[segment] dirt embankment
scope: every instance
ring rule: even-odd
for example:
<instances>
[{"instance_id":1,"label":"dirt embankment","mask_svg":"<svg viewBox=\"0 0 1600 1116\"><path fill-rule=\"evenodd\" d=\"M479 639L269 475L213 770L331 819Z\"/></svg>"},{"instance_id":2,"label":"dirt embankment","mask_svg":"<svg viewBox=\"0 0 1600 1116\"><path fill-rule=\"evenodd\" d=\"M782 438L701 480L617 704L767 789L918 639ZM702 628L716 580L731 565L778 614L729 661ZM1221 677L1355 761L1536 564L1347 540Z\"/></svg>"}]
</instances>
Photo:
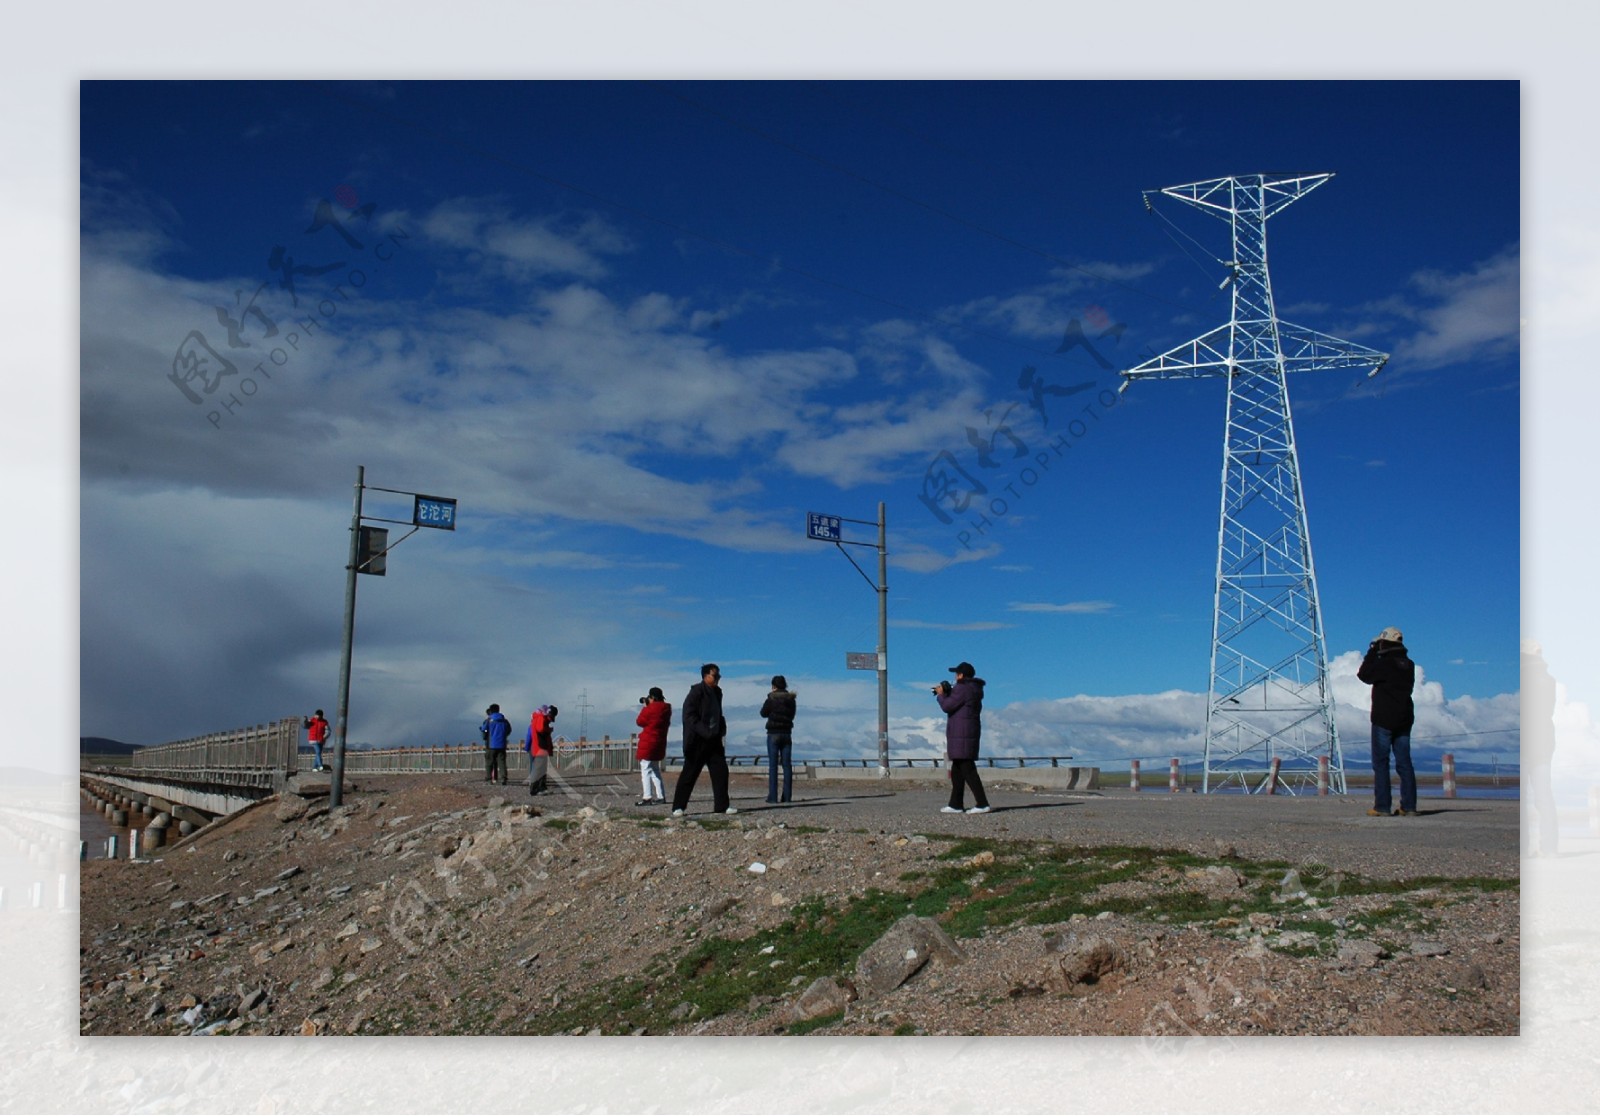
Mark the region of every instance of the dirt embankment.
<instances>
[{"instance_id":1,"label":"dirt embankment","mask_svg":"<svg viewBox=\"0 0 1600 1116\"><path fill-rule=\"evenodd\" d=\"M338 807L288 794L216 825L147 863L88 862L82 869L81 1031L86 1034L797 1034L1516 1034L1519 1020L1519 902L1514 880L1492 878L1377 880L1312 862L1246 860L1224 843L1189 849L1104 848L1070 840L852 827L852 818L766 813L670 822L661 810L599 809L582 798L500 794L479 783L397 778L364 783Z\"/></svg>"}]
</instances>

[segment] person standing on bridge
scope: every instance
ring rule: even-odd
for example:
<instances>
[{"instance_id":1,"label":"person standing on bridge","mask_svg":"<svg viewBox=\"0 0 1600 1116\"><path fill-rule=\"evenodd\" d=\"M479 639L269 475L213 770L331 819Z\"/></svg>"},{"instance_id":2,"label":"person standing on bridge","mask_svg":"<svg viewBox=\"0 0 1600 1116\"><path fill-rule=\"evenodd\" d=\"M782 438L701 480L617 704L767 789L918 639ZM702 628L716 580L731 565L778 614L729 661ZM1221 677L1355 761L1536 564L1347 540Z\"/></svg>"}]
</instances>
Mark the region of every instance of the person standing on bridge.
<instances>
[{"instance_id":1,"label":"person standing on bridge","mask_svg":"<svg viewBox=\"0 0 1600 1116\"><path fill-rule=\"evenodd\" d=\"M684 766L674 789L672 817L686 817L688 801L702 769L709 770L713 790L714 812L721 814L736 814L737 810L729 805L728 774L724 745L727 727L722 711L722 693L719 686L720 670L715 662L702 665L702 681L691 687L683 705Z\"/></svg>"},{"instance_id":2,"label":"person standing on bridge","mask_svg":"<svg viewBox=\"0 0 1600 1116\"><path fill-rule=\"evenodd\" d=\"M641 698L641 707L635 721L639 729L636 755L641 767L642 797L637 806L664 804L666 799L661 773L661 762L665 759L673 706L665 701L663 691L658 687L652 687L645 698Z\"/></svg>"},{"instance_id":3,"label":"person standing on bridge","mask_svg":"<svg viewBox=\"0 0 1600 1116\"><path fill-rule=\"evenodd\" d=\"M313 771L324 771L323 752L329 730L329 725L322 710L318 708L313 716L304 719L304 726L307 731L308 741L314 750L315 755Z\"/></svg>"},{"instance_id":4,"label":"person standing on bridge","mask_svg":"<svg viewBox=\"0 0 1600 1116\"><path fill-rule=\"evenodd\" d=\"M535 795L546 792L549 760L553 752L553 725L559 710L555 705L542 705L531 715L529 727L525 734L524 748L529 754L529 795Z\"/></svg>"},{"instance_id":5,"label":"person standing on bridge","mask_svg":"<svg viewBox=\"0 0 1600 1116\"><path fill-rule=\"evenodd\" d=\"M1413 694L1415 667L1409 656L1400 629L1391 626L1383 629L1369 647L1357 673L1358 679L1371 686L1371 747L1375 799L1374 806L1367 811L1369 817L1390 815L1391 793L1389 764L1392 751L1395 771L1400 781L1400 803L1393 816L1417 816L1417 785L1410 749L1410 735L1414 720Z\"/></svg>"},{"instance_id":6,"label":"person standing on bridge","mask_svg":"<svg viewBox=\"0 0 1600 1116\"><path fill-rule=\"evenodd\" d=\"M786 677L776 674L771 681L772 688L759 714L766 719L768 771L767 803L790 803L793 777L792 760L792 732L796 715L796 695L787 688ZM782 768L782 794L780 799L778 793L778 772Z\"/></svg>"},{"instance_id":7,"label":"person standing on bridge","mask_svg":"<svg viewBox=\"0 0 1600 1116\"><path fill-rule=\"evenodd\" d=\"M511 727L497 703L488 706L486 719L479 728L486 746L486 779L491 785L497 782L503 786L507 779L507 768L506 749Z\"/></svg>"},{"instance_id":8,"label":"person standing on bridge","mask_svg":"<svg viewBox=\"0 0 1600 1116\"><path fill-rule=\"evenodd\" d=\"M977 678L972 664L964 661L948 669L956 675L955 685L942 681L933 691L941 708L947 715L947 754L950 764L951 795L948 803L941 811L945 813L988 814L991 810L976 766L981 740L981 713L985 681ZM970 785L974 802L973 808L963 809L964 791Z\"/></svg>"}]
</instances>

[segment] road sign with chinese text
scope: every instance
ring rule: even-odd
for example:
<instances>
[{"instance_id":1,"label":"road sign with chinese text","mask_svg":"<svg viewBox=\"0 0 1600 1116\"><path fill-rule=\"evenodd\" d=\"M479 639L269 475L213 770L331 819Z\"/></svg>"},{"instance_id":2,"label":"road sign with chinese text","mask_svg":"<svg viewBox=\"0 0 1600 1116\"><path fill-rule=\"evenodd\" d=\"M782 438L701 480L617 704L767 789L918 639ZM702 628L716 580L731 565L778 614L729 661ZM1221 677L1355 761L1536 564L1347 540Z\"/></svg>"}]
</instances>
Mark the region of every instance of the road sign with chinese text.
<instances>
[{"instance_id":1,"label":"road sign with chinese text","mask_svg":"<svg viewBox=\"0 0 1600 1116\"><path fill-rule=\"evenodd\" d=\"M807 538L817 540L839 542L842 538L842 518L808 511L807 518Z\"/></svg>"},{"instance_id":2,"label":"road sign with chinese text","mask_svg":"<svg viewBox=\"0 0 1600 1116\"><path fill-rule=\"evenodd\" d=\"M435 497L418 494L415 497L413 524L418 527L426 527L449 530L455 530L456 509L457 503L456 499Z\"/></svg>"}]
</instances>

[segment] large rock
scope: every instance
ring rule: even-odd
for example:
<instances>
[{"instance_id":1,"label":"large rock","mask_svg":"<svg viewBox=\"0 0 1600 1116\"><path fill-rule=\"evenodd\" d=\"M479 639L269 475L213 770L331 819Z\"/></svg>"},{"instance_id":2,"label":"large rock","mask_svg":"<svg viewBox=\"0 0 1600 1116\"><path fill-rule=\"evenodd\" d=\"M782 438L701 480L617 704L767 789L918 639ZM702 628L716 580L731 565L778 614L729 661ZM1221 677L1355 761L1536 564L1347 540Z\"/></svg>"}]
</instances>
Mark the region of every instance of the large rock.
<instances>
[{"instance_id":1,"label":"large rock","mask_svg":"<svg viewBox=\"0 0 1600 1116\"><path fill-rule=\"evenodd\" d=\"M283 794L274 810L274 818L280 822L287 823L302 818L308 811L310 803L307 799L295 794Z\"/></svg>"},{"instance_id":2,"label":"large rock","mask_svg":"<svg viewBox=\"0 0 1600 1116\"><path fill-rule=\"evenodd\" d=\"M856 969L856 985L864 997L882 996L897 988L917 972L930 960L937 960L945 966L966 962L966 954L935 921L929 918L908 915L901 918L858 958Z\"/></svg>"}]
</instances>

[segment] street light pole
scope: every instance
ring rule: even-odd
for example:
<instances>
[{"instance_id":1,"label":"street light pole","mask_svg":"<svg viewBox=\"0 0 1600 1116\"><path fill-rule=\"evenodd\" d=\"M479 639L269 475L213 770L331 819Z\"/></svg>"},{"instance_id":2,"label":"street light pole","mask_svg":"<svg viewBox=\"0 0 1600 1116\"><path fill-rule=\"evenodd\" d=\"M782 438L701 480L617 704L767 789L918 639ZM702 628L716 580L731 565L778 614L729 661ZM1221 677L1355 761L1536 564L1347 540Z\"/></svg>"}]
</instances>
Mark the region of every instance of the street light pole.
<instances>
[{"instance_id":1,"label":"street light pole","mask_svg":"<svg viewBox=\"0 0 1600 1116\"><path fill-rule=\"evenodd\" d=\"M878 506L878 647L878 744L879 778L889 777L888 750L888 658L887 651L888 633L887 610L888 591L886 573L886 505L881 500Z\"/></svg>"},{"instance_id":2,"label":"street light pole","mask_svg":"<svg viewBox=\"0 0 1600 1116\"><path fill-rule=\"evenodd\" d=\"M342 645L334 746L333 768L329 803L331 809L341 805L346 749L346 741L356 593L364 475L364 466L358 466L355 488L354 505L347 562Z\"/></svg>"}]
</instances>

